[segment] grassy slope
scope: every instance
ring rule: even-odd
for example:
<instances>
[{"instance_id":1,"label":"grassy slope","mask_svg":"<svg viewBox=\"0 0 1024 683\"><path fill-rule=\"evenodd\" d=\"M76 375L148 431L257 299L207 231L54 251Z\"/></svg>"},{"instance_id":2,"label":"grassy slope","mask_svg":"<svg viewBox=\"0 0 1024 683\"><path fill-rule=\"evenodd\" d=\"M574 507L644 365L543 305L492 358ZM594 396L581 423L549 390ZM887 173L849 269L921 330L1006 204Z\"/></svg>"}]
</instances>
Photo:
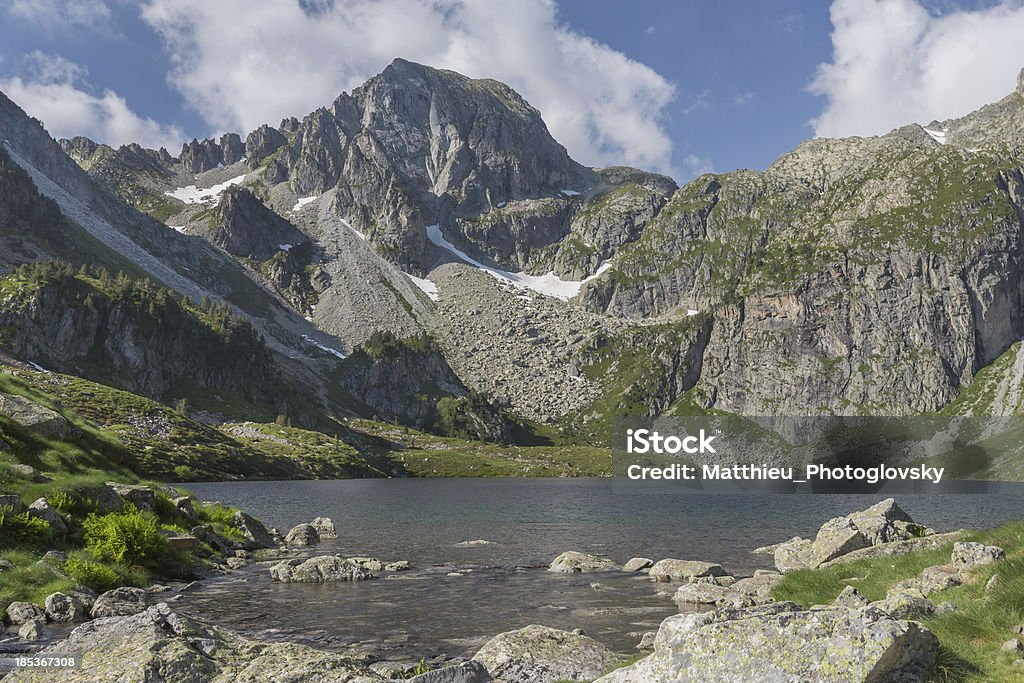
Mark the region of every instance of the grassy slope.
<instances>
[{"instance_id":1,"label":"grassy slope","mask_svg":"<svg viewBox=\"0 0 1024 683\"><path fill-rule=\"evenodd\" d=\"M992 530L971 533L967 539L1002 547L1008 553L1005 560L980 571L970 583L931 595L930 599L935 603L950 602L958 608L955 612L921 619L937 636L941 647L938 669L933 680L940 682L977 682L1018 681L1022 679L1021 669L1012 665L1018 655L1001 651L1000 646L1015 635L1011 628L1024 622L1024 522L1014 522ZM787 575L773 594L777 599L794 601L806 606L830 603L846 585L853 585L871 600L883 599L889 587L902 580L918 576L924 568L949 562L952 544L943 548L900 556L857 561L824 569L798 571ZM996 586L986 593L985 584L994 573L999 576Z\"/></svg>"}]
</instances>

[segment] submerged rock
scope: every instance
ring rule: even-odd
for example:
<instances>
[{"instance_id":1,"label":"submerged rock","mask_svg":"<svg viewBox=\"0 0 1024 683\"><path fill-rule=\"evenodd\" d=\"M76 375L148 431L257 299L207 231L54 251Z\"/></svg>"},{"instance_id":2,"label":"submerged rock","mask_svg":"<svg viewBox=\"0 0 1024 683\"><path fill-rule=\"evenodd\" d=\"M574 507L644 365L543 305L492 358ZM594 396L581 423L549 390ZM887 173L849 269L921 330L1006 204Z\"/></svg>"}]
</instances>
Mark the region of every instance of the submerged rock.
<instances>
[{"instance_id":1,"label":"submerged rock","mask_svg":"<svg viewBox=\"0 0 1024 683\"><path fill-rule=\"evenodd\" d=\"M879 610L836 608L803 610L793 603L776 603L768 606L739 610L726 609L708 613L677 615L664 620L656 638L654 654L597 680L601 683L668 683L678 681L699 681L703 683L731 683L735 681L813 681L817 683L842 683L896 681L905 683L925 681L936 659L939 644L934 635L920 624L895 619Z\"/></svg>"},{"instance_id":2,"label":"submerged rock","mask_svg":"<svg viewBox=\"0 0 1024 683\"><path fill-rule=\"evenodd\" d=\"M531 625L524 628L500 634L491 639L472 658L484 665L492 677L498 680L519 683L552 683L565 680L588 681L598 677L617 661L616 655L598 641L580 633L563 631L539 625Z\"/></svg>"},{"instance_id":3,"label":"submerged rock","mask_svg":"<svg viewBox=\"0 0 1024 683\"><path fill-rule=\"evenodd\" d=\"M574 551L567 551L555 558L547 571L559 573L580 573L611 570L615 569L615 565L610 559L591 554Z\"/></svg>"},{"instance_id":4,"label":"submerged rock","mask_svg":"<svg viewBox=\"0 0 1024 683\"><path fill-rule=\"evenodd\" d=\"M242 637L233 632L182 616L161 603L133 616L101 619L79 626L67 639L40 651L39 656L53 656L74 652L82 654L79 669L61 672L61 680L70 683L92 683L96 681L121 681L193 683L262 683L269 680L284 683L380 683L381 678L354 660L335 654L292 643L255 642ZM52 672L22 669L10 673L4 683L40 683L53 680Z\"/></svg>"}]
</instances>

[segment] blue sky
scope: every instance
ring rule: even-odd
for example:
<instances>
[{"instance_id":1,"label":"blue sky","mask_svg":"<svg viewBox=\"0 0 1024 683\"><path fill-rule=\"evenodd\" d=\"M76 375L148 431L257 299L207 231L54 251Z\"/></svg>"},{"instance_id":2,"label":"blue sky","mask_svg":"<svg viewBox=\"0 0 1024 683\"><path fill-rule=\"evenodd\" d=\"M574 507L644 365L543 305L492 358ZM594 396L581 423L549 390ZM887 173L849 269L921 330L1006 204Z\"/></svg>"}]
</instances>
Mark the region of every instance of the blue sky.
<instances>
[{"instance_id":1,"label":"blue sky","mask_svg":"<svg viewBox=\"0 0 1024 683\"><path fill-rule=\"evenodd\" d=\"M958 116L1010 92L1024 60L1024 4L1018 0L763 0L757 3L740 0L520 0L510 4L482 0L301 0L187 0L3 0L0 4L0 89L45 123L56 137L82 133L113 145L133 140L177 152L183 140L233 129L244 133L262 122L277 123L284 115L302 116L373 75L396 56L508 82L540 109L554 134L581 161L596 165L623 163L669 172L682 181L702 171L762 167L809 136L883 133L901 124Z\"/></svg>"}]
</instances>

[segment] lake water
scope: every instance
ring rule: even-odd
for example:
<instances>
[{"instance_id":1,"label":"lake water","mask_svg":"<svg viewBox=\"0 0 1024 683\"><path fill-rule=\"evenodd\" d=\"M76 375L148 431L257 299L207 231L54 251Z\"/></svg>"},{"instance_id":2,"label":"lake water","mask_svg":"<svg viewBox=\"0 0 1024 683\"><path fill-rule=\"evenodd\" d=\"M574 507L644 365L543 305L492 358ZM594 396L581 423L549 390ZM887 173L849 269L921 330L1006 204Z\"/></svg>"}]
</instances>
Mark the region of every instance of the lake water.
<instances>
[{"instance_id":1,"label":"lake water","mask_svg":"<svg viewBox=\"0 0 1024 683\"><path fill-rule=\"evenodd\" d=\"M334 519L340 539L324 542L309 554L369 555L385 561L408 560L415 569L372 581L315 585L272 583L266 566L257 565L205 583L196 591L183 594L176 607L255 637L306 640L330 649L354 648L392 658L469 656L493 634L535 623L566 629L580 628L618 652L631 653L642 631L655 630L662 619L677 612L668 585L653 583L646 576L617 573L558 575L539 568L567 549L605 554L620 564L635 556L716 561L737 576L771 566L771 557L752 555L749 550L796 536L811 536L826 519L867 507L885 495L616 495L608 479L380 479L372 480L203 483L187 485L197 497L239 507L282 530L321 515ZM919 522L940 530L987 527L1024 516L1024 487L1003 485L992 493L968 495L899 494L896 501ZM491 541L488 545L459 546L473 540Z\"/></svg>"}]
</instances>

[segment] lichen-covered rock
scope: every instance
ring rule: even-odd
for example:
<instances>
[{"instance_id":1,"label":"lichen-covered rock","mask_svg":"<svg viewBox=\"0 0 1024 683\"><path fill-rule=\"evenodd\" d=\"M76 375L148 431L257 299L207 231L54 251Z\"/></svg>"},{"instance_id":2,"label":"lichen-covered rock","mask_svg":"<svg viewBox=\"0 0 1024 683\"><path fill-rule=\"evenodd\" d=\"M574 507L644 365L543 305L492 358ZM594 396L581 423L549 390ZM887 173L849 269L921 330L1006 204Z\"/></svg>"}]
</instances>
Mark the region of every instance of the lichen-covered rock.
<instances>
[{"instance_id":1,"label":"lichen-covered rock","mask_svg":"<svg viewBox=\"0 0 1024 683\"><path fill-rule=\"evenodd\" d=\"M350 581L370 579L374 576L361 566L349 560L343 560L335 556L321 556L306 560L296 559L288 560L277 564L270 568L270 573L273 580L284 583L319 583L337 581Z\"/></svg>"},{"instance_id":2,"label":"lichen-covered rock","mask_svg":"<svg viewBox=\"0 0 1024 683\"><path fill-rule=\"evenodd\" d=\"M878 610L834 608L803 610L791 603L777 603L764 607L672 616L663 622L656 639L654 653L632 665L597 679L601 683L673 683L684 681L707 683L732 683L736 681L812 681L816 683L919 683L925 681L937 657L938 642L934 635L918 623L896 620Z\"/></svg>"},{"instance_id":3,"label":"lichen-covered rock","mask_svg":"<svg viewBox=\"0 0 1024 683\"><path fill-rule=\"evenodd\" d=\"M349 558L346 561L356 565L368 572L380 572L383 568L383 564L379 559L370 557L358 556Z\"/></svg>"},{"instance_id":4,"label":"lichen-covered rock","mask_svg":"<svg viewBox=\"0 0 1024 683\"><path fill-rule=\"evenodd\" d=\"M894 499L888 498L862 511L850 514L848 518L865 537L870 545L876 545L895 541L906 540L911 537L912 532L917 531L919 527L913 526L914 520L897 505Z\"/></svg>"},{"instance_id":5,"label":"lichen-covered rock","mask_svg":"<svg viewBox=\"0 0 1024 683\"><path fill-rule=\"evenodd\" d=\"M634 557L625 563L621 569L625 572L638 572L650 568L655 563L650 558Z\"/></svg>"},{"instance_id":6,"label":"lichen-covered rock","mask_svg":"<svg viewBox=\"0 0 1024 683\"><path fill-rule=\"evenodd\" d=\"M34 604L20 601L16 601L10 603L6 608L7 617L11 624L16 625L20 625L25 623L34 619L45 619L45 615L44 611Z\"/></svg>"},{"instance_id":7,"label":"lichen-covered rock","mask_svg":"<svg viewBox=\"0 0 1024 683\"><path fill-rule=\"evenodd\" d=\"M923 595L921 591L910 588L894 588L888 591L885 599L871 604L872 606L887 613L895 618L904 619L916 619L934 614L936 608L934 604Z\"/></svg>"},{"instance_id":8,"label":"lichen-covered rock","mask_svg":"<svg viewBox=\"0 0 1024 683\"><path fill-rule=\"evenodd\" d=\"M273 538L264 525L257 519L241 511L235 513L234 522L234 526L239 529L248 541L247 545L252 549L277 547Z\"/></svg>"},{"instance_id":9,"label":"lichen-covered rock","mask_svg":"<svg viewBox=\"0 0 1024 683\"><path fill-rule=\"evenodd\" d=\"M539 625L531 625L524 628L500 634L490 639L472 658L483 664L494 679L519 683L553 683L557 681L590 681L602 674L618 659L608 648L590 637L579 633L563 631Z\"/></svg>"},{"instance_id":10,"label":"lichen-covered rock","mask_svg":"<svg viewBox=\"0 0 1024 683\"><path fill-rule=\"evenodd\" d=\"M309 523L317 532L321 539L336 539L338 536L334 522L329 517L317 517Z\"/></svg>"},{"instance_id":11,"label":"lichen-covered rock","mask_svg":"<svg viewBox=\"0 0 1024 683\"><path fill-rule=\"evenodd\" d=\"M872 544L850 517L840 517L828 521L820 528L810 549L808 563L811 568L815 568L829 561L853 551L868 547Z\"/></svg>"},{"instance_id":12,"label":"lichen-covered rock","mask_svg":"<svg viewBox=\"0 0 1024 683\"><path fill-rule=\"evenodd\" d=\"M866 606L870 603L869 599L852 586L846 586L840 593L833 602L833 605L837 607L854 608L861 608Z\"/></svg>"},{"instance_id":13,"label":"lichen-covered rock","mask_svg":"<svg viewBox=\"0 0 1024 683\"><path fill-rule=\"evenodd\" d=\"M714 563L667 558L657 561L649 570L649 575L653 577L662 576L667 576L673 581L689 581L694 578L701 577L711 577L724 576L725 572L721 565Z\"/></svg>"},{"instance_id":14,"label":"lichen-covered rock","mask_svg":"<svg viewBox=\"0 0 1024 683\"><path fill-rule=\"evenodd\" d=\"M477 661L472 660L454 665L432 670L408 679L409 683L489 683L491 679L485 667Z\"/></svg>"},{"instance_id":15,"label":"lichen-covered rock","mask_svg":"<svg viewBox=\"0 0 1024 683\"><path fill-rule=\"evenodd\" d=\"M320 540L319 534L313 526L307 523L303 523L292 528L285 537L285 543L288 545L304 547L319 544Z\"/></svg>"},{"instance_id":16,"label":"lichen-covered rock","mask_svg":"<svg viewBox=\"0 0 1024 683\"><path fill-rule=\"evenodd\" d=\"M782 574L760 574L753 577L738 580L731 588L734 592L759 600L771 600L771 592L783 579Z\"/></svg>"},{"instance_id":17,"label":"lichen-covered rock","mask_svg":"<svg viewBox=\"0 0 1024 683\"><path fill-rule=\"evenodd\" d=\"M813 541L797 537L776 546L773 555L776 568L783 574L810 567L810 555Z\"/></svg>"},{"instance_id":18,"label":"lichen-covered rock","mask_svg":"<svg viewBox=\"0 0 1024 683\"><path fill-rule=\"evenodd\" d=\"M132 615L144 611L147 606L148 596L147 591L138 588L126 587L121 587L101 594L96 600L91 610L91 616L95 618Z\"/></svg>"},{"instance_id":19,"label":"lichen-covered rock","mask_svg":"<svg viewBox=\"0 0 1024 683\"><path fill-rule=\"evenodd\" d=\"M115 482L106 482L106 485L110 487L125 503L129 503L135 506L139 511L154 511L156 503L155 492L149 486L127 484Z\"/></svg>"},{"instance_id":20,"label":"lichen-covered rock","mask_svg":"<svg viewBox=\"0 0 1024 683\"><path fill-rule=\"evenodd\" d=\"M50 595L45 599L44 610L48 620L55 622L79 622L87 620L89 615L89 609L78 597L58 592Z\"/></svg>"},{"instance_id":21,"label":"lichen-covered rock","mask_svg":"<svg viewBox=\"0 0 1024 683\"><path fill-rule=\"evenodd\" d=\"M30 620L22 625L18 630L18 637L23 640L30 641L40 640L43 636L45 624L45 619L36 618Z\"/></svg>"},{"instance_id":22,"label":"lichen-covered rock","mask_svg":"<svg viewBox=\"0 0 1024 683\"><path fill-rule=\"evenodd\" d=\"M672 597L677 604L715 604L736 594L729 588L709 583L692 583L681 586Z\"/></svg>"},{"instance_id":23,"label":"lichen-covered rock","mask_svg":"<svg viewBox=\"0 0 1024 683\"><path fill-rule=\"evenodd\" d=\"M581 573L610 570L615 569L615 564L610 559L587 553L572 551L568 551L561 554L551 562L548 571L559 573Z\"/></svg>"},{"instance_id":24,"label":"lichen-covered rock","mask_svg":"<svg viewBox=\"0 0 1024 683\"><path fill-rule=\"evenodd\" d=\"M270 680L279 683L381 683L383 679L350 658L297 644L248 640L230 631L183 616L162 603L133 616L99 619L80 626L65 640L45 648L38 654L45 656L76 652L82 655L80 667L72 671L62 671L60 681L70 683L92 683L98 681L118 681L194 683L263 683ZM53 680L52 672L21 669L9 674L4 683L44 683Z\"/></svg>"},{"instance_id":25,"label":"lichen-covered rock","mask_svg":"<svg viewBox=\"0 0 1024 683\"><path fill-rule=\"evenodd\" d=\"M66 419L56 412L23 397L4 393L0 393L0 414L10 419L22 427L43 437L54 439L65 439L70 435L71 429L70 425Z\"/></svg>"},{"instance_id":26,"label":"lichen-covered rock","mask_svg":"<svg viewBox=\"0 0 1024 683\"><path fill-rule=\"evenodd\" d=\"M954 568L961 573L983 566L991 565L1005 557L1005 553L1002 548L995 546L989 546L974 542L959 542L954 544L951 559Z\"/></svg>"}]
</instances>

